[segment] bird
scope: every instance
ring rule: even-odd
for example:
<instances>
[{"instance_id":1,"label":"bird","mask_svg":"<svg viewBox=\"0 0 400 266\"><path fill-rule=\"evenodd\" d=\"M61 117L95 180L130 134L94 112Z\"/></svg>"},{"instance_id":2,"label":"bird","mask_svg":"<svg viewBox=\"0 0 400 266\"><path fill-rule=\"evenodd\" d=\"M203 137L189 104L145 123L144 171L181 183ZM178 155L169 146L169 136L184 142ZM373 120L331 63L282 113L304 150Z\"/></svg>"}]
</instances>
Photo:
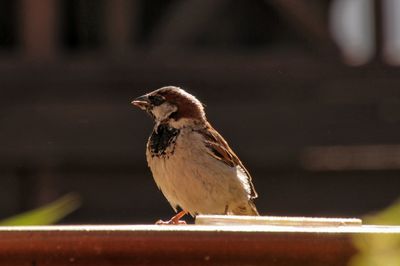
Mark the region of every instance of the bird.
<instances>
[{"instance_id":1,"label":"bird","mask_svg":"<svg viewBox=\"0 0 400 266\"><path fill-rule=\"evenodd\" d=\"M156 184L177 214L167 221L160 220L155 224L186 224L180 219L187 214L194 217L199 214L210 215L238 215L259 216L254 200L258 197L252 182L252 177L239 158L229 146L226 140L212 127L205 114L205 105L194 96L183 89L175 86L165 86L150 92L133 100L132 104L148 113L156 123L146 145L146 159Z\"/></svg>"}]
</instances>

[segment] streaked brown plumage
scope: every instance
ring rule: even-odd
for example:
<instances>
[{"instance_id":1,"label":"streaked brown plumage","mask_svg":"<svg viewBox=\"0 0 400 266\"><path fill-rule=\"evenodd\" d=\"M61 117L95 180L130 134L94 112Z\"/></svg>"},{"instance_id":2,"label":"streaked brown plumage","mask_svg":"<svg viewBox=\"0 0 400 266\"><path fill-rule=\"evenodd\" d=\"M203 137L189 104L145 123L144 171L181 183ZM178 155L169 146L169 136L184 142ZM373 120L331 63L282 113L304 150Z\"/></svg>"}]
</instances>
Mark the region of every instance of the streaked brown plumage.
<instances>
[{"instance_id":1,"label":"streaked brown plumage","mask_svg":"<svg viewBox=\"0 0 400 266\"><path fill-rule=\"evenodd\" d=\"M224 139L207 121L202 103L192 95L177 87L169 86L154 91L135 99L132 103L150 114L156 122L153 132L148 141L146 155L148 163L157 184L176 212L178 206L183 210L168 223L179 223L179 220L184 213L197 214L223 214L246 215L259 215L253 201L257 196L249 173L243 164Z\"/></svg>"}]
</instances>

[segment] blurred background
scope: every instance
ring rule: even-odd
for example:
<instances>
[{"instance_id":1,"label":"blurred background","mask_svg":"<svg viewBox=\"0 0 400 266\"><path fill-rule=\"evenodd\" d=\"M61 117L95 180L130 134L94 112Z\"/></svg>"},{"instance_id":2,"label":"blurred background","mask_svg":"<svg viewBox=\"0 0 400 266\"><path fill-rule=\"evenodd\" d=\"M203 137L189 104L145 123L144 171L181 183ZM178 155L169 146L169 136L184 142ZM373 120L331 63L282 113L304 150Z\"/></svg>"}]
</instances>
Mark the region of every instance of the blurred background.
<instances>
[{"instance_id":1,"label":"blurred background","mask_svg":"<svg viewBox=\"0 0 400 266\"><path fill-rule=\"evenodd\" d=\"M65 219L62 223L152 223L160 218L169 218L174 212L155 185L145 159L145 144L153 126L148 116L131 106L130 101L141 94L165 85L181 86L206 103L208 118L233 147L252 174L259 197L256 203L260 212L266 215L359 216L384 208L400 196L400 2L395 0L256 0L252 1L214 0L0 0L0 219L43 205L69 192L79 193L83 203L79 209Z\"/></svg>"}]
</instances>

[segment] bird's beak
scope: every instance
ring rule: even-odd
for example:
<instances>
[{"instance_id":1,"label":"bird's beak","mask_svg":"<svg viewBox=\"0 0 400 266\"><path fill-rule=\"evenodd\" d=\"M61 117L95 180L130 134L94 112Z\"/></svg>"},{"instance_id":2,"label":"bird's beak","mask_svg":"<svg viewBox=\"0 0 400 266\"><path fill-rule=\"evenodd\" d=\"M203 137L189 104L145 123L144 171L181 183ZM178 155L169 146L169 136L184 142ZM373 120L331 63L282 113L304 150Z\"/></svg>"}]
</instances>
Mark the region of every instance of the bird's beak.
<instances>
[{"instance_id":1,"label":"bird's beak","mask_svg":"<svg viewBox=\"0 0 400 266\"><path fill-rule=\"evenodd\" d=\"M143 110L147 110L149 108L150 104L150 102L147 95L143 95L133 100L131 103L136 106Z\"/></svg>"}]
</instances>

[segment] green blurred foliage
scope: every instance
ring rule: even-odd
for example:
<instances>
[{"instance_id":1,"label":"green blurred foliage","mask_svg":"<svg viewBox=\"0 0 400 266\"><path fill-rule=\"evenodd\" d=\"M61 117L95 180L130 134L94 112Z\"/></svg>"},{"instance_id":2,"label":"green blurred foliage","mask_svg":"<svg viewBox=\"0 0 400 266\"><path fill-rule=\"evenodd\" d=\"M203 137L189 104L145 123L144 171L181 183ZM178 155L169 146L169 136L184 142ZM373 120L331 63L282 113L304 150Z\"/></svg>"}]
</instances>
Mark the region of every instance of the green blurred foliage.
<instances>
[{"instance_id":1,"label":"green blurred foliage","mask_svg":"<svg viewBox=\"0 0 400 266\"><path fill-rule=\"evenodd\" d=\"M81 205L81 201L79 196L73 193L64 196L60 198L55 201L33 210L10 217L1 221L0 222L0 226L15 226L38 225L48 225L56 223L69 214L77 209Z\"/></svg>"},{"instance_id":2,"label":"green blurred foliage","mask_svg":"<svg viewBox=\"0 0 400 266\"><path fill-rule=\"evenodd\" d=\"M385 233L375 234L371 233L369 234L360 234L354 235L353 240L354 245L359 251L359 253L353 257L348 266L400 266L400 234L383 234ZM398 201L375 215L371 215L363 218L363 224L370 225L400 225L400 201Z\"/></svg>"}]
</instances>

